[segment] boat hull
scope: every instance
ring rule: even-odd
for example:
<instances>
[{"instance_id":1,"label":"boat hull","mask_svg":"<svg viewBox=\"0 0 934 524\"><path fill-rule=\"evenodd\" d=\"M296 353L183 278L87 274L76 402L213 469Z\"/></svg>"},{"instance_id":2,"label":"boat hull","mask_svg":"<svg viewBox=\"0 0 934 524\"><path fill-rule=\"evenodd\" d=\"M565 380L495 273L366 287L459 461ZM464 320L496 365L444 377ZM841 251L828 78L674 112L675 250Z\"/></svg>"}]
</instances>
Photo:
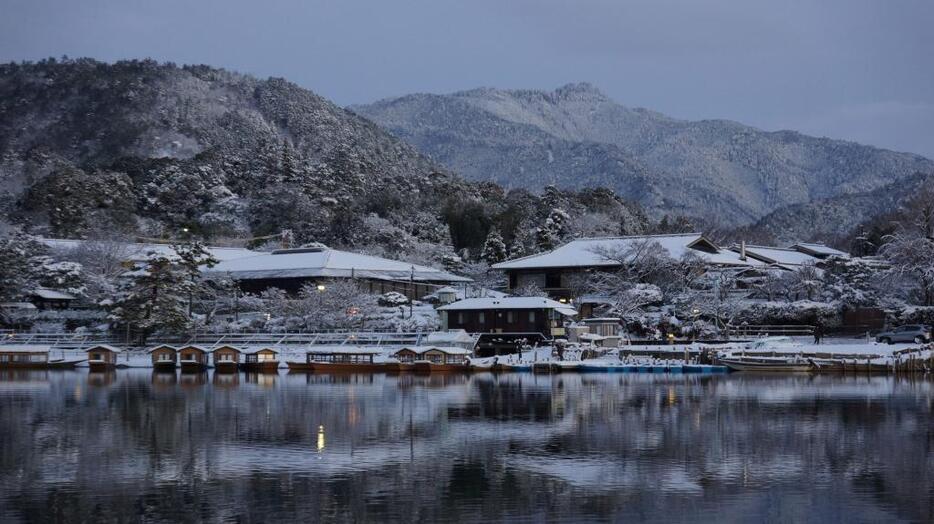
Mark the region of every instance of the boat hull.
<instances>
[{"instance_id":1,"label":"boat hull","mask_svg":"<svg viewBox=\"0 0 934 524\"><path fill-rule=\"evenodd\" d=\"M91 372L101 372L114 370L116 367L114 363L106 362L93 361L89 361L88 366Z\"/></svg>"},{"instance_id":2,"label":"boat hull","mask_svg":"<svg viewBox=\"0 0 934 524\"><path fill-rule=\"evenodd\" d=\"M278 371L279 365L279 361L268 361L264 362L259 362L241 363L239 367L244 371L268 373L274 373Z\"/></svg>"},{"instance_id":3,"label":"boat hull","mask_svg":"<svg viewBox=\"0 0 934 524\"><path fill-rule=\"evenodd\" d=\"M217 373L234 373L238 371L238 362L215 362L214 366Z\"/></svg>"},{"instance_id":4,"label":"boat hull","mask_svg":"<svg viewBox=\"0 0 934 524\"><path fill-rule=\"evenodd\" d=\"M336 363L314 362L310 363L296 362L286 362L290 371L318 373L377 373L386 371L385 364L379 363L352 364L348 363Z\"/></svg>"},{"instance_id":5,"label":"boat hull","mask_svg":"<svg viewBox=\"0 0 934 524\"><path fill-rule=\"evenodd\" d=\"M158 372L175 372L177 365L174 361L158 361L153 363L153 369Z\"/></svg>"},{"instance_id":6,"label":"boat hull","mask_svg":"<svg viewBox=\"0 0 934 524\"><path fill-rule=\"evenodd\" d=\"M386 373L394 373L413 372L415 369L413 363L391 362L386 363L382 364L383 368Z\"/></svg>"},{"instance_id":7,"label":"boat hull","mask_svg":"<svg viewBox=\"0 0 934 524\"><path fill-rule=\"evenodd\" d=\"M69 361L59 360L58 361L38 362L5 362L0 365L0 369L73 369L79 363L84 362L84 360L73 360Z\"/></svg>"},{"instance_id":8,"label":"boat hull","mask_svg":"<svg viewBox=\"0 0 934 524\"><path fill-rule=\"evenodd\" d=\"M183 360L180 364L181 371L189 373L206 371L207 365L203 363L199 362L184 362Z\"/></svg>"},{"instance_id":9,"label":"boat hull","mask_svg":"<svg viewBox=\"0 0 934 524\"><path fill-rule=\"evenodd\" d=\"M796 373L813 371L813 367L810 363L770 362L736 359L720 359L719 363L735 371L777 372L775 373L789 372Z\"/></svg>"},{"instance_id":10,"label":"boat hull","mask_svg":"<svg viewBox=\"0 0 934 524\"><path fill-rule=\"evenodd\" d=\"M423 361L416 361L413 365L413 371L417 373L464 373L470 371L470 367L465 364L441 364Z\"/></svg>"}]
</instances>

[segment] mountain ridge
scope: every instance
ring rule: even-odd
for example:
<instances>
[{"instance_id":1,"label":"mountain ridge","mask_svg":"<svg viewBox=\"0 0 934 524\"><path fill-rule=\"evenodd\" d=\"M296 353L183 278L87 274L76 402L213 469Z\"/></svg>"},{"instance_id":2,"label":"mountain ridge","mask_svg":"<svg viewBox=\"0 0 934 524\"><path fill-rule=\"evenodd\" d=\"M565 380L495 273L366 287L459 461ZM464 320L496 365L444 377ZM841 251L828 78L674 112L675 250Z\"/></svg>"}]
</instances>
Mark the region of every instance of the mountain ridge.
<instances>
[{"instance_id":1,"label":"mountain ridge","mask_svg":"<svg viewBox=\"0 0 934 524\"><path fill-rule=\"evenodd\" d=\"M413 94L348 108L375 121L438 162L473 180L491 179L506 184L516 177L522 185L533 187L545 180L574 188L597 181L642 204L654 216L680 212L705 223L720 222L748 225L783 207L843 195L871 191L915 172L934 171L934 162L919 155L896 152L846 141L814 137L790 130L765 131L730 120L712 119L693 121L676 119L648 109L619 105L590 83L575 83L550 91L479 88L443 95ZM594 162L580 156L559 159L560 170L554 165L556 157L571 151L593 153ZM547 138L563 141L556 152ZM609 166L607 158L618 160L622 165Z\"/></svg>"}]
</instances>

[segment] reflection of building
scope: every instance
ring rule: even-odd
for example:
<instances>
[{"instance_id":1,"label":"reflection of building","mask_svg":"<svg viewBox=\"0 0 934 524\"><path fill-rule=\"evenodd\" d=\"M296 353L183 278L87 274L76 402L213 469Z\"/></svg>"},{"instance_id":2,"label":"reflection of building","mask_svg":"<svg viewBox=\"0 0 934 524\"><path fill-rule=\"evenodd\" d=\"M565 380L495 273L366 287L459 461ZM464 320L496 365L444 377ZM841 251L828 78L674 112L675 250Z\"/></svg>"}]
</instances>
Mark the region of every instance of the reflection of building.
<instances>
[{"instance_id":1,"label":"reflection of building","mask_svg":"<svg viewBox=\"0 0 934 524\"><path fill-rule=\"evenodd\" d=\"M431 293L440 286L459 283L470 282L470 279L432 268L389 259L337 250L321 245L292 249L285 249L222 262L204 272L208 278L230 278L236 280L244 292L259 292L274 287L293 293L308 285L326 286L329 281L347 279L353 279L367 291L380 294L395 291L416 299Z\"/></svg>"}]
</instances>

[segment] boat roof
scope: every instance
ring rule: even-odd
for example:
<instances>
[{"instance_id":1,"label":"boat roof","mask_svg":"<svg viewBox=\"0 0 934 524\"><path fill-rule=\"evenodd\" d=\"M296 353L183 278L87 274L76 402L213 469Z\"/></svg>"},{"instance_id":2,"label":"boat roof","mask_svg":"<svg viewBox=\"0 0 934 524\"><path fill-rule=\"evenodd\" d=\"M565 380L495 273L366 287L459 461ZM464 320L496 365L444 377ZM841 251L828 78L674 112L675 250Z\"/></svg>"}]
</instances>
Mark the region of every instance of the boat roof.
<instances>
[{"instance_id":1,"label":"boat roof","mask_svg":"<svg viewBox=\"0 0 934 524\"><path fill-rule=\"evenodd\" d=\"M166 344L162 344L155 346L146 352L151 353L161 349L170 349L177 352L178 348L174 346Z\"/></svg>"},{"instance_id":2,"label":"boat roof","mask_svg":"<svg viewBox=\"0 0 934 524\"><path fill-rule=\"evenodd\" d=\"M6 344L4 345L0 345L0 353L48 353L51 349L51 345L25 344Z\"/></svg>"},{"instance_id":3,"label":"boat roof","mask_svg":"<svg viewBox=\"0 0 934 524\"><path fill-rule=\"evenodd\" d=\"M418 354L422 354L433 350L452 355L468 355L472 354L472 351L464 348L458 347L446 346L424 345L426 346L405 346L399 349L396 353L404 350L408 350Z\"/></svg>"},{"instance_id":4,"label":"boat roof","mask_svg":"<svg viewBox=\"0 0 934 524\"><path fill-rule=\"evenodd\" d=\"M108 351L114 353L122 353L123 349L113 346L105 344L98 344L88 347L84 352L89 352L95 350L103 350Z\"/></svg>"},{"instance_id":5,"label":"boat roof","mask_svg":"<svg viewBox=\"0 0 934 524\"><path fill-rule=\"evenodd\" d=\"M189 345L180 346L179 351L182 351L188 349L194 349L206 353L210 352L211 351L202 346L198 345L189 344Z\"/></svg>"}]
</instances>

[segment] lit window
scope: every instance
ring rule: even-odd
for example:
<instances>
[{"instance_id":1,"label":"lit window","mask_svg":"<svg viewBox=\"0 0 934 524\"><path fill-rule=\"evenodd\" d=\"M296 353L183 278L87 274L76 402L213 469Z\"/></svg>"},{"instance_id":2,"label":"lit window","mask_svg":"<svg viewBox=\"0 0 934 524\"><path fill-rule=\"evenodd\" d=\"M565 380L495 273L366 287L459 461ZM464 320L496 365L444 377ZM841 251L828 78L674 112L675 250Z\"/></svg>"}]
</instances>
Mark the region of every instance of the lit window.
<instances>
[{"instance_id":1,"label":"lit window","mask_svg":"<svg viewBox=\"0 0 934 524\"><path fill-rule=\"evenodd\" d=\"M536 315L535 311L529 311L528 318L530 323L534 323L536 320Z\"/></svg>"}]
</instances>

